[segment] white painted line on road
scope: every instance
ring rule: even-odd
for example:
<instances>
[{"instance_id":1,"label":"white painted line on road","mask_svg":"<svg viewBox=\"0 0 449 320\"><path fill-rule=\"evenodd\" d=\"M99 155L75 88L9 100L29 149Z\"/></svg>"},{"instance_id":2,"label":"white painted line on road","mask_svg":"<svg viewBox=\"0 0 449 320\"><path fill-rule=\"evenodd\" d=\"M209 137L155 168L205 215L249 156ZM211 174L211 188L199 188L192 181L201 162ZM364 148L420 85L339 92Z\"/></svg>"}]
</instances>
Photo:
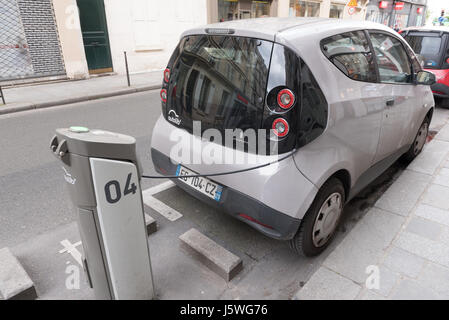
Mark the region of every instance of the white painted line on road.
<instances>
[{"instance_id":1,"label":"white painted line on road","mask_svg":"<svg viewBox=\"0 0 449 320\"><path fill-rule=\"evenodd\" d=\"M150 207L169 220L174 221L182 217L183 215L174 209L157 199L153 197L153 195L171 188L176 185L171 180L166 182L165 182L155 186L147 189L142 192L143 201L146 205Z\"/></svg>"},{"instance_id":2,"label":"white painted line on road","mask_svg":"<svg viewBox=\"0 0 449 320\"><path fill-rule=\"evenodd\" d=\"M147 189L142 192L144 198L146 196L151 196L158 193L166 190L176 185L171 181L167 181L167 182L162 183L153 187Z\"/></svg>"},{"instance_id":3,"label":"white painted line on road","mask_svg":"<svg viewBox=\"0 0 449 320\"><path fill-rule=\"evenodd\" d=\"M60 240L61 245L65 248L59 251L61 254L66 252L70 254L81 267L83 267L82 259L82 255L81 254L77 249L76 247L80 245L81 245L81 241L79 241L73 244L69 241L69 240L65 239L61 241Z\"/></svg>"},{"instance_id":4,"label":"white painted line on road","mask_svg":"<svg viewBox=\"0 0 449 320\"><path fill-rule=\"evenodd\" d=\"M183 215L174 209L165 204L159 200L150 195L147 195L143 200L145 204L153 209L166 218L171 221L174 221L182 217Z\"/></svg>"}]
</instances>

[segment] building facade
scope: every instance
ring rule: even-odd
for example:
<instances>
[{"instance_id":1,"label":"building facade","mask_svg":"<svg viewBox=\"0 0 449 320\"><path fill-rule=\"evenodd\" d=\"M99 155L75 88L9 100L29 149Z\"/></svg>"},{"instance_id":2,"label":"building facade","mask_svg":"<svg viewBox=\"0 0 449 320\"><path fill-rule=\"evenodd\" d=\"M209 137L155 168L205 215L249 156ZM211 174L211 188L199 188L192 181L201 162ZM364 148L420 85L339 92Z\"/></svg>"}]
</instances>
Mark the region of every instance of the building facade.
<instances>
[{"instance_id":1,"label":"building facade","mask_svg":"<svg viewBox=\"0 0 449 320\"><path fill-rule=\"evenodd\" d=\"M58 31L56 26L52 0L0 0L0 80L13 80L26 78L47 77L49 76L64 77L65 73L65 67L61 50Z\"/></svg>"},{"instance_id":2,"label":"building facade","mask_svg":"<svg viewBox=\"0 0 449 320\"><path fill-rule=\"evenodd\" d=\"M82 79L98 73L125 73L124 51L127 53L130 72L134 73L163 69L184 30L208 23L270 16L275 17L324 17L329 18L369 20L400 28L424 23L426 0L256 0L172 0L166 1L150 0L0 0L0 81L15 79L44 77L57 78Z\"/></svg>"},{"instance_id":3,"label":"building facade","mask_svg":"<svg viewBox=\"0 0 449 320\"><path fill-rule=\"evenodd\" d=\"M387 0L371 0L367 7L366 19L370 21L381 23L396 29L400 29L412 26L423 26L425 23L427 0L405 0L401 1Z\"/></svg>"}]
</instances>

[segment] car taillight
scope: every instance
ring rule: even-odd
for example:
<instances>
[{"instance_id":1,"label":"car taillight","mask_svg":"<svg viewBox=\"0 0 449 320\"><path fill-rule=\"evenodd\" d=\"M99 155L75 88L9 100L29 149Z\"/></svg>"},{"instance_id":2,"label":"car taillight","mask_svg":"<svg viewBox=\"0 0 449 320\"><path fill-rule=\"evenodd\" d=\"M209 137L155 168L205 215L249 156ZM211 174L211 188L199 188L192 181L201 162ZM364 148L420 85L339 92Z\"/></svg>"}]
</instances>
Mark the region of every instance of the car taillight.
<instances>
[{"instance_id":1,"label":"car taillight","mask_svg":"<svg viewBox=\"0 0 449 320\"><path fill-rule=\"evenodd\" d=\"M164 80L167 84L169 82L170 74L170 69L166 68L164 71Z\"/></svg>"},{"instance_id":2,"label":"car taillight","mask_svg":"<svg viewBox=\"0 0 449 320\"><path fill-rule=\"evenodd\" d=\"M449 57L446 61L446 63L448 63L449 65Z\"/></svg>"},{"instance_id":3,"label":"car taillight","mask_svg":"<svg viewBox=\"0 0 449 320\"><path fill-rule=\"evenodd\" d=\"M162 89L160 93L161 100L165 103L167 100L167 91L166 89Z\"/></svg>"},{"instance_id":4,"label":"car taillight","mask_svg":"<svg viewBox=\"0 0 449 320\"><path fill-rule=\"evenodd\" d=\"M289 89L281 89L283 90L279 91L277 98L278 105L283 109L289 109L294 105L295 101L295 96L293 92Z\"/></svg>"},{"instance_id":5,"label":"car taillight","mask_svg":"<svg viewBox=\"0 0 449 320\"><path fill-rule=\"evenodd\" d=\"M288 123L285 119L281 118L278 118L273 121L272 127L274 134L278 137L283 137L287 135L289 131L289 127Z\"/></svg>"}]
</instances>

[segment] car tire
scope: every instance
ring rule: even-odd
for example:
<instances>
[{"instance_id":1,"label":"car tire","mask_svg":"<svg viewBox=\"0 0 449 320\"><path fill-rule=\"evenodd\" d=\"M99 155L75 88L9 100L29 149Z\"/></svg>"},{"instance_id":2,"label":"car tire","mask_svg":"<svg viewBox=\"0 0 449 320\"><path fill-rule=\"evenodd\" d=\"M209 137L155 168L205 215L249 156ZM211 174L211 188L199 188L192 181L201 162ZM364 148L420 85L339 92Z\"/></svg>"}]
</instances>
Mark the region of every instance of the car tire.
<instances>
[{"instance_id":1,"label":"car tire","mask_svg":"<svg viewBox=\"0 0 449 320\"><path fill-rule=\"evenodd\" d=\"M427 116L422 123L409 150L403 155L403 158L406 162L410 162L420 154L424 146L427 139L429 128L429 120Z\"/></svg>"},{"instance_id":2,"label":"car tire","mask_svg":"<svg viewBox=\"0 0 449 320\"><path fill-rule=\"evenodd\" d=\"M290 240L289 245L298 255L303 256L310 257L318 255L325 250L332 240L339 223L345 201L345 191L342 182L336 178L331 178L322 186L312 204L304 217L296 235ZM324 230L321 234L320 226ZM322 240L317 240L322 236ZM330 212L330 210L335 212Z\"/></svg>"}]
</instances>

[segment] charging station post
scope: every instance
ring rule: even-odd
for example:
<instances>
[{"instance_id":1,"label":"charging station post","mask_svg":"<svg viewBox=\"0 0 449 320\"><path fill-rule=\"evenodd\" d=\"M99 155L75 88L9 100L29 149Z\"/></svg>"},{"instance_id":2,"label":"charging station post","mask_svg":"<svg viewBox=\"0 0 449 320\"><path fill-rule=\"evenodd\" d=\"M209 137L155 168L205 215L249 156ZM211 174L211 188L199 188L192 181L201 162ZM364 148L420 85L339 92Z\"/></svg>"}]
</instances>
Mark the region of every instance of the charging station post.
<instances>
[{"instance_id":1,"label":"charging station post","mask_svg":"<svg viewBox=\"0 0 449 320\"><path fill-rule=\"evenodd\" d=\"M154 299L153 281L140 182L141 171L136 152L136 141L133 137L101 130L92 130L82 127L72 127L68 129L57 129L51 143L51 149L62 164L62 170L71 199L77 210L78 224L84 251L83 263L90 286L94 289L96 299Z\"/></svg>"}]
</instances>

